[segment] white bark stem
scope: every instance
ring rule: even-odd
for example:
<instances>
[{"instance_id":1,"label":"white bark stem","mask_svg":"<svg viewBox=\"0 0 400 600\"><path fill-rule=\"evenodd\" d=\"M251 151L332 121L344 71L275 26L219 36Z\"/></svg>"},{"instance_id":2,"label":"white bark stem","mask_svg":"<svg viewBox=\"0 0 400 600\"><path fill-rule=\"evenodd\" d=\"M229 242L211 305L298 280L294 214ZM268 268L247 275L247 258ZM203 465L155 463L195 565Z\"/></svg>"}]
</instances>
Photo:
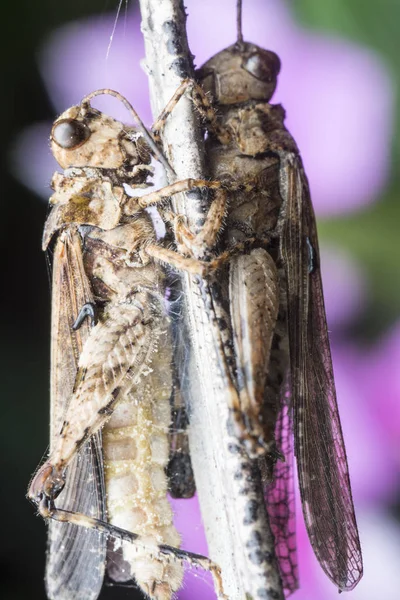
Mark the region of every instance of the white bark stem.
<instances>
[{"instance_id":1,"label":"white bark stem","mask_svg":"<svg viewBox=\"0 0 400 600\"><path fill-rule=\"evenodd\" d=\"M247 471L247 477L255 470L245 453L231 450L238 447L236 439L229 436L227 429L230 383L229 374L221 365L224 361L219 355L216 343L216 323L197 282L185 274L182 283L185 300L185 325L190 334L190 349L187 373L190 384L190 419L189 442L199 500L211 558L221 567L225 592L231 600L243 600L247 598L272 598L266 591L272 586L265 573L265 568L257 565L256 552L270 552L271 536L266 516L261 518L262 526L259 532L262 542L251 545L251 540L243 535L243 523L249 516L249 503L255 494L261 511L265 513L261 485L255 490L243 492L243 486L248 485L236 475ZM186 31L186 17L181 0L139 0L142 16L142 29L145 41L147 73L149 77L150 95L154 119L158 116L185 77L193 77L192 57L188 47ZM169 117L163 136L165 152L178 178L203 178L203 141L192 103L185 95ZM173 200L173 207L176 212L186 215L190 225L194 227L205 214L201 194L191 194L190 198L183 196ZM279 577L275 570L273 589L277 589ZM279 600L284 596L274 595Z\"/></svg>"}]
</instances>

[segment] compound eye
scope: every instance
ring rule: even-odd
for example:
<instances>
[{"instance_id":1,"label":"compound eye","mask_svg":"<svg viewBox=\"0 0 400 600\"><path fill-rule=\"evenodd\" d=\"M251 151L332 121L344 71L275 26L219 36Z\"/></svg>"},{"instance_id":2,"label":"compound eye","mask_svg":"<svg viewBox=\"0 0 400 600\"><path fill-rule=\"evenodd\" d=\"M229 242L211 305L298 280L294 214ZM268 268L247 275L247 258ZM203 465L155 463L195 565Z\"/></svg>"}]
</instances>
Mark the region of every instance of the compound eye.
<instances>
[{"instance_id":1,"label":"compound eye","mask_svg":"<svg viewBox=\"0 0 400 600\"><path fill-rule=\"evenodd\" d=\"M259 80L269 83L275 81L280 69L280 61L278 56L274 52L265 51L263 54L257 53L252 54L243 65L244 69L246 70Z\"/></svg>"},{"instance_id":2,"label":"compound eye","mask_svg":"<svg viewBox=\"0 0 400 600\"><path fill-rule=\"evenodd\" d=\"M73 119L65 119L55 123L52 130L51 135L52 140L63 149L74 149L80 146L90 137L91 133L90 129L81 121Z\"/></svg>"}]
</instances>

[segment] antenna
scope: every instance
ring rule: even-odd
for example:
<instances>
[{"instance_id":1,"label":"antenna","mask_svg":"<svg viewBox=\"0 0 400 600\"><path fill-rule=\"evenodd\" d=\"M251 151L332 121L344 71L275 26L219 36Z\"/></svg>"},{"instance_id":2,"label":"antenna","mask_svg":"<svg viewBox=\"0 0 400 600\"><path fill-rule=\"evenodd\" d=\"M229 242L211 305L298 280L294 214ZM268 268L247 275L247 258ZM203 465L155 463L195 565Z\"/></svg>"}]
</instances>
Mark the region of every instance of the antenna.
<instances>
[{"instance_id":1,"label":"antenna","mask_svg":"<svg viewBox=\"0 0 400 600\"><path fill-rule=\"evenodd\" d=\"M237 0L237 6L236 4L237 12L237 16L236 14L237 20L237 41L239 44L243 43L242 22L242 0Z\"/></svg>"}]
</instances>

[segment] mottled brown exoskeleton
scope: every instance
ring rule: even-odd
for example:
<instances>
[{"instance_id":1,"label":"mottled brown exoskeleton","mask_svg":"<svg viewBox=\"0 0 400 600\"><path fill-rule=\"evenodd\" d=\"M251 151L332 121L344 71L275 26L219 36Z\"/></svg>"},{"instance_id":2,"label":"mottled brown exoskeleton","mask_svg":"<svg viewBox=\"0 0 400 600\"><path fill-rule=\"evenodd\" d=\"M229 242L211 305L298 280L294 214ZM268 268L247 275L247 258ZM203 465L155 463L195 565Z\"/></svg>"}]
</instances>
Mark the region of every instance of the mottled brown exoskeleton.
<instances>
[{"instance_id":1,"label":"mottled brown exoskeleton","mask_svg":"<svg viewBox=\"0 0 400 600\"><path fill-rule=\"evenodd\" d=\"M234 359L233 374L237 390L237 403L231 406L232 421L229 425L243 443L249 455L257 459L265 483L264 496L275 538L275 547L285 591L290 594L298 585L294 532L290 437L293 418L295 448L303 510L310 540L322 568L340 590L351 590L362 577L362 558L351 492L345 449L338 412L322 287L316 225L308 184L297 145L284 125L285 112L282 106L270 104L281 66L278 55L242 40L240 22L238 41L206 62L196 73L197 81L184 81L155 125L154 132L158 132L179 98L187 89L207 126L206 151L207 175L223 184L228 193L228 207L223 229L220 222L215 223L220 237L213 251L220 253L251 240L249 251L233 257L218 278L208 277L214 293L214 307L230 317L221 334L224 351ZM199 244L180 217L174 224L180 251L201 258L206 257L212 248Z\"/></svg>"},{"instance_id":2,"label":"mottled brown exoskeleton","mask_svg":"<svg viewBox=\"0 0 400 600\"><path fill-rule=\"evenodd\" d=\"M202 273L209 266L184 257L158 244L152 221L145 208L165 200L171 193L204 185L218 189L218 184L188 180L140 197L128 197L123 184L129 184L132 190L149 186L151 151L159 152L146 130L126 126L94 109L89 102L96 95L107 93L118 97L136 118L136 113L123 97L110 90L98 90L62 114L54 123L51 134L51 150L65 173L55 173L52 182L51 210L44 229L43 248L53 247L51 403L51 437L50 454L31 482L29 496L50 524L46 577L47 597L56 600L96 600L100 591L106 566L112 580L121 582L134 578L143 591L154 600L168 600L181 587L184 562L210 570L214 575L218 595L223 598L218 567L207 558L178 550L180 538L173 524L171 510L166 496L168 485L165 469L168 461L168 436L171 419L170 398L173 384L171 336L164 300L164 276L158 260L177 268Z\"/></svg>"}]
</instances>

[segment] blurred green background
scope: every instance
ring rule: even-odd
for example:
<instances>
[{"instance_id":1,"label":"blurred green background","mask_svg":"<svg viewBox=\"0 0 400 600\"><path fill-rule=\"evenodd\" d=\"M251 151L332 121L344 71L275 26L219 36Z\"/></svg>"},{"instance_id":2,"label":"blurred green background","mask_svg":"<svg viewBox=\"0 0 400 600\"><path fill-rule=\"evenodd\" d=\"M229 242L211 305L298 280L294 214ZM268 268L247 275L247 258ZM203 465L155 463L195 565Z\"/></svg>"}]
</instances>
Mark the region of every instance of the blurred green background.
<instances>
[{"instance_id":1,"label":"blurred green background","mask_svg":"<svg viewBox=\"0 0 400 600\"><path fill-rule=\"evenodd\" d=\"M1 303L2 433L0 437L2 466L1 519L1 565L0 596L8 600L45 598L43 587L45 528L24 496L29 479L45 449L43 440L47 440L48 400L50 295L45 259L40 247L43 224L46 216L46 205L12 178L7 167L7 154L11 143L17 133L33 122L53 118L54 114L41 81L35 60L35 54L46 35L60 25L78 18L105 11L117 11L117 0L71 0L67 2L50 0L20 0L16 2L3 2L1 7L4 48L1 56L3 80L2 107L3 155L1 181L2 188L1 253L3 269ZM368 276L370 293L368 310L359 322L354 323L354 335L366 343L371 343L399 317L400 297L400 233L400 148L399 123L400 105L397 97L397 119L394 125L391 179L379 202L348 217L320 222L320 238L349 250L360 262ZM333 32L365 44L380 53L390 70L396 87L400 76L400 0L301 0L296 0L292 5L300 22L321 31ZM128 597L126 590L116 594L114 590L101 597Z\"/></svg>"}]
</instances>

